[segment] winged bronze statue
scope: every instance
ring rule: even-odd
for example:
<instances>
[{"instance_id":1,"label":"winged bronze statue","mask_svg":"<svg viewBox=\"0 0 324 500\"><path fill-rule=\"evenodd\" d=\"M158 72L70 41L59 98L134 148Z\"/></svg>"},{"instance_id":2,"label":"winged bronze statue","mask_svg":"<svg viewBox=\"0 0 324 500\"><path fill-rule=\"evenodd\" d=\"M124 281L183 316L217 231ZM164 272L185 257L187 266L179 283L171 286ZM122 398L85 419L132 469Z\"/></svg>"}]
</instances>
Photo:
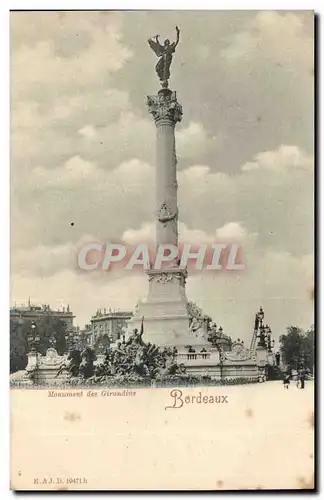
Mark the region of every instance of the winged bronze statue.
<instances>
[{"instance_id":1,"label":"winged bronze statue","mask_svg":"<svg viewBox=\"0 0 324 500\"><path fill-rule=\"evenodd\" d=\"M169 39L165 39L163 46L159 40L159 35L157 35L153 38L149 38L148 42L151 48L159 58L159 60L155 68L157 74L161 82L162 87L167 88L168 86L168 80L170 77L170 68L172 61L173 54L179 42L180 36L180 31L177 25L176 28L177 37L175 42L170 43Z\"/></svg>"}]
</instances>

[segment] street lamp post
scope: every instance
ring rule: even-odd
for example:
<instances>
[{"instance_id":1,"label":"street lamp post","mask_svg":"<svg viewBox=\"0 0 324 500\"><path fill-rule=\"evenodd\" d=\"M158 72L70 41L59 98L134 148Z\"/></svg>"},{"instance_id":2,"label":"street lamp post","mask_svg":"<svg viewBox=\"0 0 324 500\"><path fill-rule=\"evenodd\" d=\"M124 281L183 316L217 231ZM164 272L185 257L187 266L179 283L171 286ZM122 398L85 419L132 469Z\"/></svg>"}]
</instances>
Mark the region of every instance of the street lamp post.
<instances>
[{"instance_id":1,"label":"street lamp post","mask_svg":"<svg viewBox=\"0 0 324 500\"><path fill-rule=\"evenodd\" d=\"M72 330L66 332L65 337L67 350L68 352L72 350L77 348L77 342L74 334Z\"/></svg>"},{"instance_id":2,"label":"street lamp post","mask_svg":"<svg viewBox=\"0 0 324 500\"><path fill-rule=\"evenodd\" d=\"M34 321L31 324L29 332L27 337L31 348L31 351L28 356L29 360L28 361L28 366L31 358L32 360L32 369L28 372L31 379L36 383L38 379L38 352L37 352L39 344L40 338L37 326Z\"/></svg>"},{"instance_id":3,"label":"street lamp post","mask_svg":"<svg viewBox=\"0 0 324 500\"><path fill-rule=\"evenodd\" d=\"M217 348L219 353L220 369L220 381L222 385L223 379L223 355L221 346L217 344Z\"/></svg>"},{"instance_id":4,"label":"street lamp post","mask_svg":"<svg viewBox=\"0 0 324 500\"><path fill-rule=\"evenodd\" d=\"M258 337L259 339L258 346L261 347L266 347L266 340L265 328L263 324L261 324L259 328L259 333Z\"/></svg>"},{"instance_id":5,"label":"street lamp post","mask_svg":"<svg viewBox=\"0 0 324 500\"><path fill-rule=\"evenodd\" d=\"M261 327L263 326L264 312L262 306L261 306L258 314L259 324L260 328Z\"/></svg>"},{"instance_id":6,"label":"street lamp post","mask_svg":"<svg viewBox=\"0 0 324 500\"><path fill-rule=\"evenodd\" d=\"M271 353L272 351L271 332L272 333L270 328L269 325L266 325L265 329L266 333L266 344L268 351L268 353Z\"/></svg>"},{"instance_id":7,"label":"street lamp post","mask_svg":"<svg viewBox=\"0 0 324 500\"><path fill-rule=\"evenodd\" d=\"M223 355L222 350L221 343L217 342L217 339L218 335L221 339L223 336L223 328L220 326L217 333L216 329L216 325L215 323L216 345L219 353L220 369L220 381L222 385L223 377Z\"/></svg>"},{"instance_id":8,"label":"street lamp post","mask_svg":"<svg viewBox=\"0 0 324 500\"><path fill-rule=\"evenodd\" d=\"M28 336L28 341L31 347L31 351L33 352L37 352L37 349L39 344L40 338L38 330L36 325L35 322L32 322Z\"/></svg>"}]
</instances>

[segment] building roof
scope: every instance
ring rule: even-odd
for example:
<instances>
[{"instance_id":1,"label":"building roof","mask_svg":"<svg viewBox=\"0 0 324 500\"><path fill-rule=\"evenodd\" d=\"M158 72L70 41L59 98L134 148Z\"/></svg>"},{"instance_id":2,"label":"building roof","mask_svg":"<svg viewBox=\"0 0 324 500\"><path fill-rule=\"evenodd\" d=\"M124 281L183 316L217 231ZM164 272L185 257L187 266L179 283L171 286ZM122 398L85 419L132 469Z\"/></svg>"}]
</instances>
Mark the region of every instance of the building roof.
<instances>
[{"instance_id":1,"label":"building roof","mask_svg":"<svg viewBox=\"0 0 324 500\"><path fill-rule=\"evenodd\" d=\"M114 319L126 319L130 318L133 314L133 312L131 311L119 310L114 310L108 309L110 310L103 309L105 310L98 310L95 315L94 314L91 318L91 322L96 321Z\"/></svg>"},{"instance_id":2,"label":"building roof","mask_svg":"<svg viewBox=\"0 0 324 500\"><path fill-rule=\"evenodd\" d=\"M14 306L10 308L10 315L18 315L27 314L32 315L36 314L38 315L48 313L55 315L60 315L73 316L73 312L69 308L69 306L63 308L62 310L58 309L57 310L53 309L48 305L32 305L28 304L26 307L26 305Z\"/></svg>"}]
</instances>

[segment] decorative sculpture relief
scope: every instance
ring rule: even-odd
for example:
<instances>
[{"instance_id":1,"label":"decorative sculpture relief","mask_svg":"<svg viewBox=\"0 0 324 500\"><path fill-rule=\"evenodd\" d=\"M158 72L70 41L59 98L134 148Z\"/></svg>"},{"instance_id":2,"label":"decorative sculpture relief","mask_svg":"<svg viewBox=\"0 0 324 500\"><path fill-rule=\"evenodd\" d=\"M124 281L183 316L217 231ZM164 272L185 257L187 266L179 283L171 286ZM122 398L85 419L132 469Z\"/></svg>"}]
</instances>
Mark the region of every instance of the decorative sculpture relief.
<instances>
[{"instance_id":1,"label":"decorative sculpture relief","mask_svg":"<svg viewBox=\"0 0 324 500\"><path fill-rule=\"evenodd\" d=\"M176 218L178 214L177 210L173 212L172 211L167 205L164 201L156 211L156 213L157 219L163 224L164 228L169 220L170 221Z\"/></svg>"},{"instance_id":2,"label":"decorative sculpture relief","mask_svg":"<svg viewBox=\"0 0 324 500\"><path fill-rule=\"evenodd\" d=\"M184 287L185 285L187 275L186 271L182 270L178 272L166 273L168 272L162 272L158 274L156 273L152 274L148 273L148 280L151 281L155 281L155 283L160 284L176 283L178 281L180 285Z\"/></svg>"},{"instance_id":3,"label":"decorative sculpture relief","mask_svg":"<svg viewBox=\"0 0 324 500\"><path fill-rule=\"evenodd\" d=\"M66 357L66 355L60 356L54 348L51 348L47 349L46 354L45 356L40 356L39 359L39 367L42 368L59 366Z\"/></svg>"},{"instance_id":4,"label":"decorative sculpture relief","mask_svg":"<svg viewBox=\"0 0 324 500\"><path fill-rule=\"evenodd\" d=\"M175 275L171 274L163 273L161 275L157 276L156 281L156 283L160 283L164 284L168 283L175 282Z\"/></svg>"},{"instance_id":5,"label":"decorative sculpture relief","mask_svg":"<svg viewBox=\"0 0 324 500\"><path fill-rule=\"evenodd\" d=\"M222 356L223 356L222 360L233 361L249 361L247 360L255 361L255 357L252 352L244 348L245 347L241 344L233 344L232 349L231 351L223 351Z\"/></svg>"},{"instance_id":6,"label":"decorative sculpture relief","mask_svg":"<svg viewBox=\"0 0 324 500\"><path fill-rule=\"evenodd\" d=\"M197 319L198 318L193 317L189 327L192 332L194 333L200 329L202 325L202 321Z\"/></svg>"}]
</instances>

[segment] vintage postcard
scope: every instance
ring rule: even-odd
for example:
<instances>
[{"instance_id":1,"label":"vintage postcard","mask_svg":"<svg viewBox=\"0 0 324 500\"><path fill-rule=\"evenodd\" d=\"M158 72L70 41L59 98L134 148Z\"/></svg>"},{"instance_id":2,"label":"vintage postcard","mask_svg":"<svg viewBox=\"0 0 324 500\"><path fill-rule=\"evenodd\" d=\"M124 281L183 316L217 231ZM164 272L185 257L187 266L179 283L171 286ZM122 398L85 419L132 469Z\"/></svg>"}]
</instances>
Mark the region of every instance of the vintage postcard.
<instances>
[{"instance_id":1,"label":"vintage postcard","mask_svg":"<svg viewBox=\"0 0 324 500\"><path fill-rule=\"evenodd\" d=\"M11 466L11 490L217 490L221 491L314 489L314 386L315 382L314 269L314 17L313 11L11 11L11 296L10 319Z\"/></svg>"}]
</instances>

